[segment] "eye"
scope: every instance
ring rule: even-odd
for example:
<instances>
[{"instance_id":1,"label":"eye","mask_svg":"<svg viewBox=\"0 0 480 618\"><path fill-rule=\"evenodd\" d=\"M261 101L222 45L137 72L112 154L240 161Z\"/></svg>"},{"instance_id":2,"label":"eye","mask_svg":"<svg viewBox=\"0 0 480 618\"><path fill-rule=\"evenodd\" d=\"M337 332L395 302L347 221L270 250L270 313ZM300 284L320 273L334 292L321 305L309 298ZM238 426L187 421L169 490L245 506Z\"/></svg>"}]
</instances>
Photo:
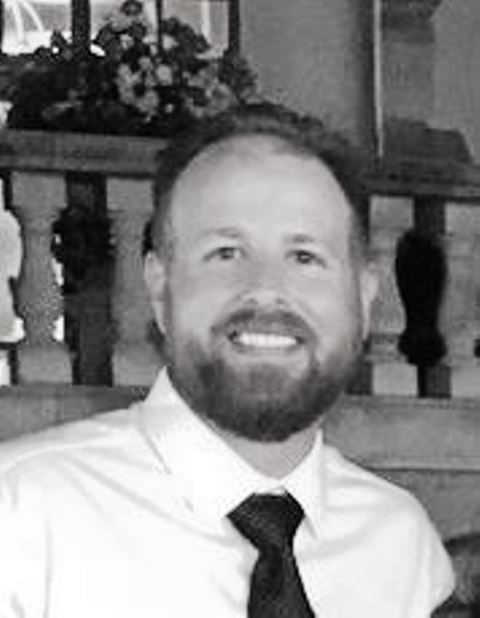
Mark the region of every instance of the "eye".
<instances>
[{"instance_id":1,"label":"eye","mask_svg":"<svg viewBox=\"0 0 480 618\"><path fill-rule=\"evenodd\" d=\"M233 260L238 259L241 255L241 248L234 246L222 246L216 248L208 253L207 258L208 261L215 260L224 262Z\"/></svg>"},{"instance_id":2,"label":"eye","mask_svg":"<svg viewBox=\"0 0 480 618\"><path fill-rule=\"evenodd\" d=\"M292 257L297 264L304 265L324 265L324 259L313 251L303 250L296 250L292 251Z\"/></svg>"}]
</instances>

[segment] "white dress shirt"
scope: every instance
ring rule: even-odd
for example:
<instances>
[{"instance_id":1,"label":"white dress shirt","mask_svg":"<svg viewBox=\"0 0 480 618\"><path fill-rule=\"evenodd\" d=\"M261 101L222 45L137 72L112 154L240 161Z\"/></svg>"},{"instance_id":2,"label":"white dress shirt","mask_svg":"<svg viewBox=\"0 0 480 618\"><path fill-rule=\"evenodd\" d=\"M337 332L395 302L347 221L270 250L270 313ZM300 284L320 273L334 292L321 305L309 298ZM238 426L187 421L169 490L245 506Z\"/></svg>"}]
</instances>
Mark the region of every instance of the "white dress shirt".
<instances>
[{"instance_id":1,"label":"white dress shirt","mask_svg":"<svg viewBox=\"0 0 480 618\"><path fill-rule=\"evenodd\" d=\"M281 481L267 478L248 466L180 400L163 372L144 403L3 445L0 451L0 618L245 618L250 574L258 554L227 520L227 513L253 492L287 490L300 502L306 515L295 537L295 553L309 600L318 618L428 618L432 609L449 595L454 584L450 564L438 537L422 508L410 495L345 460L335 449L322 444L321 432L312 450L296 469Z\"/></svg>"}]
</instances>

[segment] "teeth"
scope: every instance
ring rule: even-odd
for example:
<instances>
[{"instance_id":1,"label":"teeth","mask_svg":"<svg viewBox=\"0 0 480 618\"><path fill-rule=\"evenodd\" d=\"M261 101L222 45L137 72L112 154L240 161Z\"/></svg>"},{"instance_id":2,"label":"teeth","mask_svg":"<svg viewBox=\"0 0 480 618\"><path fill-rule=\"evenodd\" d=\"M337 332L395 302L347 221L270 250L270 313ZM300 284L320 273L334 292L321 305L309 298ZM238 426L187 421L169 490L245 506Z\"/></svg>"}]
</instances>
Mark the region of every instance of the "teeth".
<instances>
[{"instance_id":1,"label":"teeth","mask_svg":"<svg viewBox=\"0 0 480 618\"><path fill-rule=\"evenodd\" d=\"M242 345L250 347L270 349L281 348L287 348L296 344L296 339L290 336L273 334L259 333L243 332L237 337L237 341L241 343Z\"/></svg>"}]
</instances>

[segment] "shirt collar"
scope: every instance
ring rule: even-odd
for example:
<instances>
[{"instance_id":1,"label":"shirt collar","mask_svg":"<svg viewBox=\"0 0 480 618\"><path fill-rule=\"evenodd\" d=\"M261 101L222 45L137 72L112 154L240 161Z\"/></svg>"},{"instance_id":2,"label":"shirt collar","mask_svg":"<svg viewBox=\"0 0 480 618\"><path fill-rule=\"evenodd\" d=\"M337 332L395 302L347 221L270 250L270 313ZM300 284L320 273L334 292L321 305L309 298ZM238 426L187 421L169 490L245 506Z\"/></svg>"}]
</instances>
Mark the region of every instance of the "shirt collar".
<instances>
[{"instance_id":1,"label":"shirt collar","mask_svg":"<svg viewBox=\"0 0 480 618\"><path fill-rule=\"evenodd\" d=\"M300 503L315 534L320 533L323 498L323 454L322 435L320 431L310 452L296 468L283 479L271 478L254 469L231 449L220 436L195 414L181 398L171 384L166 371L161 371L142 407L142 418L145 429L159 454L167 471L171 473L185 501L196 513L210 519L223 520L227 514L252 493L264 493L286 490Z\"/></svg>"}]
</instances>

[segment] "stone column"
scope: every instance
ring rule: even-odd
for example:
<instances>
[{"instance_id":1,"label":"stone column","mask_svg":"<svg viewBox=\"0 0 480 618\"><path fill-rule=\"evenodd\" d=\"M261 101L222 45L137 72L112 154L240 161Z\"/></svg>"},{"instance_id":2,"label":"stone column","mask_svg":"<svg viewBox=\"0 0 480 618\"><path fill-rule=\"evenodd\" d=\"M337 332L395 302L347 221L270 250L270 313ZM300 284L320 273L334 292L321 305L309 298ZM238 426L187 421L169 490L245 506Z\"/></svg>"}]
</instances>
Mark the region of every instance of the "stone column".
<instances>
[{"instance_id":1,"label":"stone column","mask_svg":"<svg viewBox=\"0 0 480 618\"><path fill-rule=\"evenodd\" d=\"M24 254L16 292L17 309L24 322L25 338L18 347L18 380L23 383L42 382L71 383L71 366L68 353L64 345L55 340L53 335L56 321L63 313L62 295L53 270L53 257L50 250L52 225L59 213L66 205L66 188L64 175L36 172L13 172L11 176L12 210L21 226L23 250Z\"/></svg>"},{"instance_id":2,"label":"stone column","mask_svg":"<svg viewBox=\"0 0 480 618\"><path fill-rule=\"evenodd\" d=\"M379 281L379 292L372 311L370 360L371 366L371 389L373 394L417 395L417 379L416 368L408 363L398 350L399 337L405 327L405 316L395 277L395 260L398 241L406 231L411 229L414 223L413 216L413 198L404 197L373 196L370 205L370 230L372 251L378 265Z\"/></svg>"},{"instance_id":3,"label":"stone column","mask_svg":"<svg viewBox=\"0 0 480 618\"><path fill-rule=\"evenodd\" d=\"M368 153L372 152L374 145L374 131L373 8L375 0L244 0L241 4L241 48L259 77L259 86L266 97L295 108L304 113L312 113L322 118L330 127L345 132L351 140Z\"/></svg>"},{"instance_id":4,"label":"stone column","mask_svg":"<svg viewBox=\"0 0 480 618\"><path fill-rule=\"evenodd\" d=\"M14 341L20 338L22 331L21 322L14 311L13 300L10 288L10 281L18 279L22 258L22 246L20 238L20 227L16 219L5 209L4 198L4 181L0 177L0 341Z\"/></svg>"},{"instance_id":5,"label":"stone column","mask_svg":"<svg viewBox=\"0 0 480 618\"><path fill-rule=\"evenodd\" d=\"M22 259L22 248L20 238L20 228L18 223L11 213L5 210L4 191L4 180L0 177L0 385L7 385L11 383L13 375L12 369L16 343L23 334L22 322L15 313L11 291L11 282L18 278Z\"/></svg>"},{"instance_id":6,"label":"stone column","mask_svg":"<svg viewBox=\"0 0 480 618\"><path fill-rule=\"evenodd\" d=\"M160 365L160 359L153 345L148 339L149 322L153 319L149 304L143 279L142 248L142 240L145 226L152 212L152 194L151 181L127 178L108 178L107 183L107 204L113 223L115 250L115 269L112 308L114 319L116 338L113 359L114 384L151 385Z\"/></svg>"},{"instance_id":7,"label":"stone column","mask_svg":"<svg viewBox=\"0 0 480 618\"><path fill-rule=\"evenodd\" d=\"M475 342L480 336L480 311L478 307L480 296L480 209L478 204L466 204L450 202L445 205L445 247L448 260L449 275L447 288L442 308L441 325L448 348L448 356L446 360L450 375L450 397L480 397L480 360L475 357Z\"/></svg>"}]
</instances>

